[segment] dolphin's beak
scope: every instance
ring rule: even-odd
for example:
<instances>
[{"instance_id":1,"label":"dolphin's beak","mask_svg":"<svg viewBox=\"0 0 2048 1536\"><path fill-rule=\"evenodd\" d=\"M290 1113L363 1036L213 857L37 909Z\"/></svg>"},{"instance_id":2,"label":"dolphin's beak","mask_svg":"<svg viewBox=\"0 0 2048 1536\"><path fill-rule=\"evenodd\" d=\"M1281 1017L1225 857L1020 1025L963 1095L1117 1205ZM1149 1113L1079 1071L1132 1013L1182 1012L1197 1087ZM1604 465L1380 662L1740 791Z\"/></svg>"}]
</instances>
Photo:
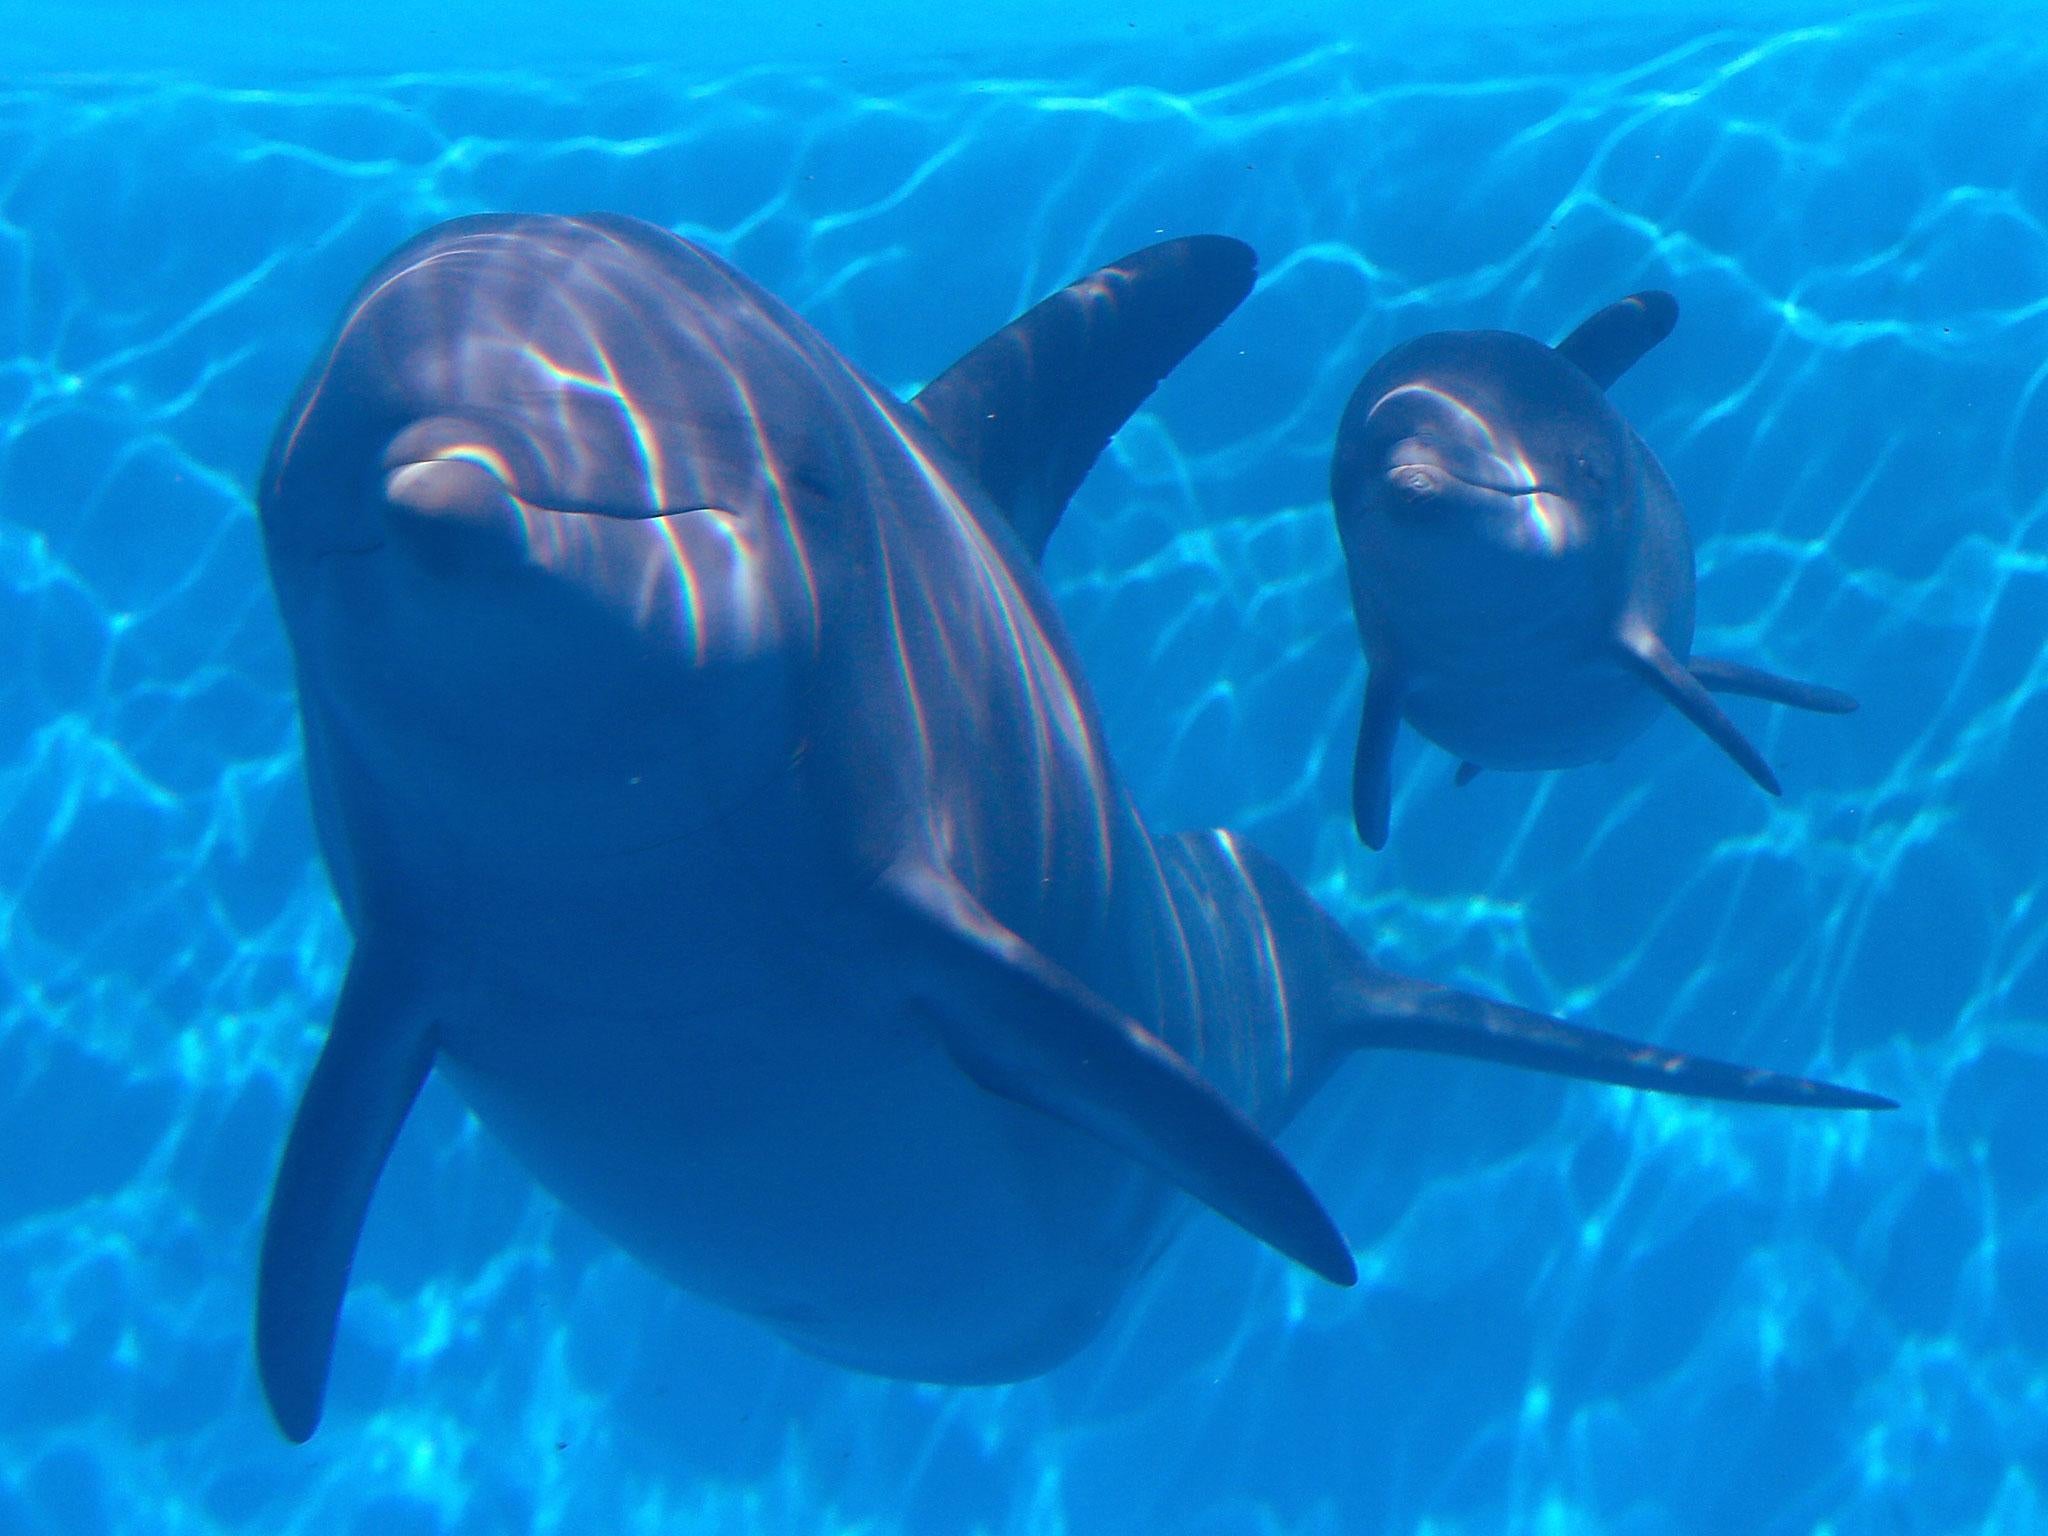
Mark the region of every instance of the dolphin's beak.
<instances>
[{"instance_id":1,"label":"dolphin's beak","mask_svg":"<svg viewBox=\"0 0 2048 1536\"><path fill-rule=\"evenodd\" d=\"M529 512L490 466L471 457L453 455L390 464L383 479L385 522L393 541L414 555L429 570L446 576L460 570L504 569L527 564L530 550Z\"/></svg>"},{"instance_id":2,"label":"dolphin's beak","mask_svg":"<svg viewBox=\"0 0 2048 1536\"><path fill-rule=\"evenodd\" d=\"M384 521L393 539L440 573L526 563L529 547L529 510L516 493L515 457L500 433L457 418L441 416L416 423L393 439L383 458Z\"/></svg>"},{"instance_id":3,"label":"dolphin's beak","mask_svg":"<svg viewBox=\"0 0 2048 1536\"><path fill-rule=\"evenodd\" d=\"M486 466L471 459L452 457L401 463L385 472L384 495L389 506L417 516L464 522L484 522L504 515L512 498L506 483Z\"/></svg>"}]
</instances>

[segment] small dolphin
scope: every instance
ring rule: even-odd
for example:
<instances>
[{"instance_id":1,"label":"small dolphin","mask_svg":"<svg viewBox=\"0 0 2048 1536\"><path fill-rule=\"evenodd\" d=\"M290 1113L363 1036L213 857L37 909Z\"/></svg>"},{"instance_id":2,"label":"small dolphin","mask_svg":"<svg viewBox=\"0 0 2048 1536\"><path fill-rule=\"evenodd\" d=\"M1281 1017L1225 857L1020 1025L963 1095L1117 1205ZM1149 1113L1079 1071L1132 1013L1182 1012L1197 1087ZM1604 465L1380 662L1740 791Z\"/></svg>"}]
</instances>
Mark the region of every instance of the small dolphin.
<instances>
[{"instance_id":1,"label":"small dolphin","mask_svg":"<svg viewBox=\"0 0 2048 1536\"><path fill-rule=\"evenodd\" d=\"M1551 769L1608 758L1651 723L1660 701L1676 707L1771 795L1781 792L1770 767L1709 695L1732 692L1832 714L1855 709L1851 696L1728 660L1689 657L1694 627L1694 558L1684 514L1662 465L1602 393L1675 325L1678 305L1668 293L1642 292L1599 311L1553 349L1522 334L1492 331L1430 333L1393 349L1369 370L1350 400L1338 432L1330 486L1370 673L1352 779L1357 835L1375 850L1387 841L1392 750L1401 719L1461 759L1460 785L1484 768Z\"/></svg>"},{"instance_id":2,"label":"small dolphin","mask_svg":"<svg viewBox=\"0 0 2048 1536\"><path fill-rule=\"evenodd\" d=\"M1095 711L1030 556L1107 437L1252 285L1250 251L1216 237L1169 242L1098 270L982 344L907 407L885 394L784 306L706 251L635 220L599 216L463 218L415 239L370 276L279 426L258 498L272 577L293 647L316 828L356 948L278 1169L261 1248L255 1351L271 1412L295 1441L315 1429L356 1237L386 1153L433 1066L546 1187L649 1267L823 1357L876 1373L954 1383L1021 1379L1084 1344L1172 1233L1184 1191L1333 1282L1353 1281L1353 1261L1331 1218L1269 1137L1354 1049L1446 1051L1661 1091L1796 1105L1882 1107L1877 1096L1664 1052L1377 970L1285 873L1225 831L1151 838L1109 762Z\"/></svg>"}]
</instances>

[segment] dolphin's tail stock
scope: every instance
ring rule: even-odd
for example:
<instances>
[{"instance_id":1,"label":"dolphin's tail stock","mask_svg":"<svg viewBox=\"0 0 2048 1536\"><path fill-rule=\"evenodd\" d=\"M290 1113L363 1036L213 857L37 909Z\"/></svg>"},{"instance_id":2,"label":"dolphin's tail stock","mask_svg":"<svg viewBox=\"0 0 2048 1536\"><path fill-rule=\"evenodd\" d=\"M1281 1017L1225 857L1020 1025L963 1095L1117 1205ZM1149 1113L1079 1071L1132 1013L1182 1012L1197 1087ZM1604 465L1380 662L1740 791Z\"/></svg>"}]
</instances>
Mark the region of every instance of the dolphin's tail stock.
<instances>
[{"instance_id":1,"label":"dolphin's tail stock","mask_svg":"<svg viewBox=\"0 0 2048 1536\"><path fill-rule=\"evenodd\" d=\"M1407 1050L1473 1058L1541 1072L1681 1096L1814 1108L1878 1110L1898 1107L1882 1095L1725 1061L1675 1052L1450 988L1379 971L1330 915L1276 862L1228 834L1203 834L1221 840L1256 897L1270 952L1276 958L1286 1011L1320 1037L1296 1042L1305 1047L1303 1087L1311 1089L1340 1055L1357 1050Z\"/></svg>"}]
</instances>

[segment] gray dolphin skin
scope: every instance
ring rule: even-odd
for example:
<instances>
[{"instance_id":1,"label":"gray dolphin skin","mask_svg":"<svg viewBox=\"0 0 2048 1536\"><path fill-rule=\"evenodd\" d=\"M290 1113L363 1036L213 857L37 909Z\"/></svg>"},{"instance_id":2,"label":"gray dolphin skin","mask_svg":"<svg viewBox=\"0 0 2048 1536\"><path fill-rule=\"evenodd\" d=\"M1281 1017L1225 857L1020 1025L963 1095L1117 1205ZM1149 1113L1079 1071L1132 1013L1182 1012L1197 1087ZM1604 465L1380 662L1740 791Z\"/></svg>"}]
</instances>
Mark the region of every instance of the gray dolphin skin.
<instances>
[{"instance_id":1,"label":"gray dolphin skin","mask_svg":"<svg viewBox=\"0 0 2048 1536\"><path fill-rule=\"evenodd\" d=\"M1692 657L1695 568L1689 532L1673 486L1655 457L1603 392L1675 326L1678 305L1668 293L1642 292L1599 311L1554 348L1515 332L1434 332L1396 347L1366 372L1340 424L1330 484L1369 675L1353 774L1354 821L1361 840L1376 850L1388 839L1392 753L1401 720L1460 758L1459 784L1483 769L1550 769L1607 759L1648 726L1662 704L1674 706L1771 795L1781 792L1775 774L1710 694L1742 694L1820 712L1847 713L1857 706L1849 695L1722 659Z\"/></svg>"},{"instance_id":2,"label":"gray dolphin skin","mask_svg":"<svg viewBox=\"0 0 2048 1536\"><path fill-rule=\"evenodd\" d=\"M317 833L355 950L278 1168L262 1242L254 1343L268 1405L294 1441L316 1428L356 1238L385 1157L428 1071L436 1068L539 1182L649 1268L832 1361L898 1378L992 1383L1042 1372L1089 1340L1196 1199L1334 1283L1356 1277L1345 1241L1271 1137L1350 1051L1381 1046L1454 1053L1664 1092L1793 1105L1882 1108L1878 1096L1663 1051L1378 970L1282 870L1225 831L1152 838L1107 758L1095 710L1030 556L1109 433L1252 286L1251 252L1220 237L1171 241L1094 272L989 339L909 406L892 399L789 310L720 260L663 230L620 217L490 217L443 224L401 249L368 279L280 424L258 497L271 574L293 648Z\"/></svg>"}]
</instances>

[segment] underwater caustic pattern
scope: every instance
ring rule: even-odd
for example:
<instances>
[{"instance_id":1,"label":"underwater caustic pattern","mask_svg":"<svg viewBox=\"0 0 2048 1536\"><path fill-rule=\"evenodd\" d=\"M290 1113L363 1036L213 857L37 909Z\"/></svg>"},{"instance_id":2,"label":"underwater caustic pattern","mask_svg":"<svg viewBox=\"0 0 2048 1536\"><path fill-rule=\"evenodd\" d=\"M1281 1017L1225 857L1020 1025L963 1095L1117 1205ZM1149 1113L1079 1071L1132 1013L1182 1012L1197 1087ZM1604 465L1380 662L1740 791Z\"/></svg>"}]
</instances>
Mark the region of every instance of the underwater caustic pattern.
<instances>
[{"instance_id":1,"label":"underwater caustic pattern","mask_svg":"<svg viewBox=\"0 0 2048 1536\"><path fill-rule=\"evenodd\" d=\"M1907 11L1785 29L1570 28L1249 44L806 72L427 75L228 85L76 77L0 88L0 1290L0 1530L1055 1533L2026 1532L2047 1526L2048 982L2040 787L2048 731L2048 46L2023 29ZM1046 568L1139 804L1155 826L1233 825L1280 858L1387 963L1682 1048L1832 1073L1902 1100L1891 1117L1804 1117L1657 1101L1394 1057L1353 1063L1284 1140L1358 1252L1361 1284L1330 1293L1201 1216L1098 1343L1043 1381L993 1390L895 1385L826 1367L661 1285L551 1203L431 1084L399 1143L365 1232L322 1437L292 1450L267 1426L249 1365L248 1304L263 1193L338 981L345 937L312 851L283 640L266 586L250 500L267 433L355 281L387 249L442 216L499 208L623 211L670 226L729 258L900 393L1073 274L1165 235L1213 229L1259 248L1262 285L1120 435L1064 517ZM1834 721L1732 701L1787 793L1767 801L1678 720L1661 720L1611 764L1452 785L1443 755L1404 743L1392 769L1397 838L1375 857L1351 836L1348 779L1363 676L1324 478L1343 399L1375 356L1424 331L1497 327L1552 338L1617 294L1672 291L1685 318L1613 398L1670 474L1698 544L1702 649L1843 687L1864 709Z\"/></svg>"}]
</instances>

